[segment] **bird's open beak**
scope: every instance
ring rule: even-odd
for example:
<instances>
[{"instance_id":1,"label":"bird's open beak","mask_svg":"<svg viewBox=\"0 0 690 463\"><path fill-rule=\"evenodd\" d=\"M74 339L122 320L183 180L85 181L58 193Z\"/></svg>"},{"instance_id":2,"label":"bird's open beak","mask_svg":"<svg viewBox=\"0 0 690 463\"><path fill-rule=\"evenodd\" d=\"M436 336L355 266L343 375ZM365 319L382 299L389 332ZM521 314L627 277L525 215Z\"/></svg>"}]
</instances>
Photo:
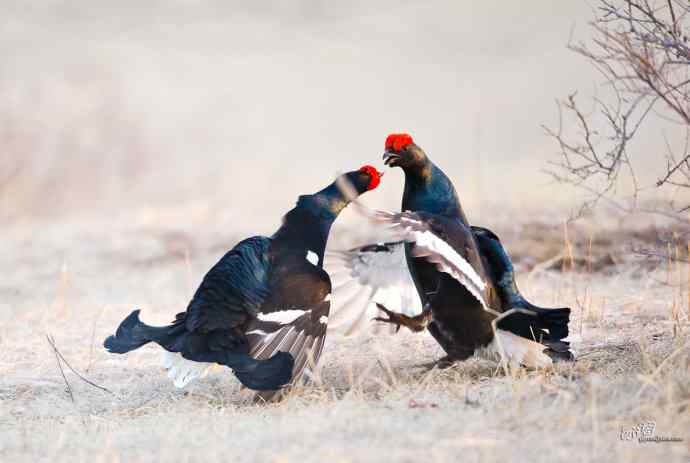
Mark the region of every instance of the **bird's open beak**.
<instances>
[{"instance_id":1,"label":"bird's open beak","mask_svg":"<svg viewBox=\"0 0 690 463\"><path fill-rule=\"evenodd\" d=\"M383 155L384 164L390 167L392 163L396 160L400 158L401 157L397 154L391 151L385 151Z\"/></svg>"}]
</instances>

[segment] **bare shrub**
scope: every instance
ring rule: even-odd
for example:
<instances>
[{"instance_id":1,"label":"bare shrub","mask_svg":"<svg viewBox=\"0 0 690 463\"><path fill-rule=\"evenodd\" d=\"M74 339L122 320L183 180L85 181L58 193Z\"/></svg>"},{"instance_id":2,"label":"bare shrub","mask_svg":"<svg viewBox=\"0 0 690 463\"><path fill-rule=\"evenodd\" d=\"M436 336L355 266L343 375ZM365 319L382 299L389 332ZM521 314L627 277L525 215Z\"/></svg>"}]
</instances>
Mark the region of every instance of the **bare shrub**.
<instances>
[{"instance_id":1,"label":"bare shrub","mask_svg":"<svg viewBox=\"0 0 690 463\"><path fill-rule=\"evenodd\" d=\"M634 210L639 192L654 188L676 189L687 192L681 201L671 202L671 212L687 212L690 208L690 136L690 48L687 35L690 6L685 0L624 0L620 1L598 0L595 18L590 24L591 38L587 43L570 43L568 48L586 59L605 78L604 95L593 98L594 112L584 111L575 93L558 102L560 122L556 128L545 127L546 133L558 142L560 159L551 163L549 172L557 181L577 186L591 194L579 213L585 212L604 197L610 202L621 177L633 185L633 206L616 206L625 209ZM640 184L631 160L631 148L641 128L649 125L651 118L659 118L668 130L685 141L678 150L666 137L666 147L650 154L661 173L653 185ZM573 123L564 128L566 120Z\"/></svg>"}]
</instances>

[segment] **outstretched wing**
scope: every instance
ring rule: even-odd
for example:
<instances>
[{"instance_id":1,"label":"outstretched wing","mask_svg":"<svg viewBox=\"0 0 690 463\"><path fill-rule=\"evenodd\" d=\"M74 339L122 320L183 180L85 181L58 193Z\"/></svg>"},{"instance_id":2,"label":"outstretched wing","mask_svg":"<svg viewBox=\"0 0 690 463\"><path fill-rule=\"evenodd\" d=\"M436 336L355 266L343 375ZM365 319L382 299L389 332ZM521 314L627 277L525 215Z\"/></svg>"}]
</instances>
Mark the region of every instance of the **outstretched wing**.
<instances>
[{"instance_id":1,"label":"outstretched wing","mask_svg":"<svg viewBox=\"0 0 690 463\"><path fill-rule=\"evenodd\" d=\"M479 253L474 245L471 229L447 218L425 213L366 211L368 217L387 229L387 233L400 241L369 245L348 250L327 253L325 266L334 282L330 327L346 335L360 332L367 328L374 332L382 327L368 322L379 313L374 303L379 302L390 310L410 316L419 315L422 310L422 304L408 268L405 253L405 243L411 243L411 256L425 259L435 265L438 270L449 274L461 284L486 308L491 304L486 298L487 286L485 281L475 268L481 268ZM393 326L386 326L386 330L393 330Z\"/></svg>"},{"instance_id":2,"label":"outstretched wing","mask_svg":"<svg viewBox=\"0 0 690 463\"><path fill-rule=\"evenodd\" d=\"M380 314L375 303L381 303L391 310L411 316L421 313L422 309L421 302L409 272L405 254L405 243L401 241L367 245L344 251L332 251L327 253L324 266L331 278L333 285L329 330L348 335L369 331L376 333L387 331L393 332L394 327L370 323L371 319Z\"/></svg>"},{"instance_id":3,"label":"outstretched wing","mask_svg":"<svg viewBox=\"0 0 690 463\"><path fill-rule=\"evenodd\" d=\"M484 293L487 288L486 280L479 274L484 271L474 267L480 267L480 257L474 244L471 230L461 223L442 216L420 212L416 213L411 212L393 213L382 211L375 211L372 216L378 221L389 226L391 231L405 241L413 244L411 251L412 256L423 258L435 265L440 272L447 273L464 286L481 305L485 309L490 309Z\"/></svg>"}]
</instances>

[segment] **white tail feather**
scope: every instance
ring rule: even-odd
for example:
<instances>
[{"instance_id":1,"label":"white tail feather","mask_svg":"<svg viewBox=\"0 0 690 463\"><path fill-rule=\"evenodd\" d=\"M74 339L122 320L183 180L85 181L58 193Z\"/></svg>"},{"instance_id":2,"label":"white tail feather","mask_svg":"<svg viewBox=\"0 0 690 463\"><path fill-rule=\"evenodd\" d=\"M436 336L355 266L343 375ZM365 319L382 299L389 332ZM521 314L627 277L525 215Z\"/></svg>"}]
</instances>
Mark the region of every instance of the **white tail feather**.
<instances>
[{"instance_id":1,"label":"white tail feather","mask_svg":"<svg viewBox=\"0 0 690 463\"><path fill-rule=\"evenodd\" d=\"M165 351L163 361L163 366L168 372L168 377L174 382L174 386L178 388L183 388L192 381L197 378L204 378L215 365L214 363L204 363L191 361L183 358L181 354Z\"/></svg>"},{"instance_id":2,"label":"white tail feather","mask_svg":"<svg viewBox=\"0 0 690 463\"><path fill-rule=\"evenodd\" d=\"M523 366L529 368L545 368L552 365L552 359L542 351L547 348L541 344L519 336L504 330L496 329L494 340L485 348L477 352L478 355L499 361L501 360L501 347L507 363L514 367Z\"/></svg>"}]
</instances>

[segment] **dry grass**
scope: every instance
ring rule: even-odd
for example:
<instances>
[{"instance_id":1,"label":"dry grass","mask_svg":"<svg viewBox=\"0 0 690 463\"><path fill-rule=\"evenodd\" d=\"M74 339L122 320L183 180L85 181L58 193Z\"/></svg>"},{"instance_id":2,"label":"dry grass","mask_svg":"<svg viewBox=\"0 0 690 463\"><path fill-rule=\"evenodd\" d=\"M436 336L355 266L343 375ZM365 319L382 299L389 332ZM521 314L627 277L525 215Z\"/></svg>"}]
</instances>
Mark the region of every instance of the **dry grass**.
<instances>
[{"instance_id":1,"label":"dry grass","mask_svg":"<svg viewBox=\"0 0 690 463\"><path fill-rule=\"evenodd\" d=\"M160 369L160 351L151 346L126 356L108 355L99 343L134 306L142 308L145 320L162 324L186 303L202 273L234 239L203 227L172 229L159 226L93 222L55 225L49 234L33 235L36 226L16 226L6 231L2 268L9 270L0 286L0 402L0 461L132 461L155 460L201 461L423 461L527 460L532 461L688 461L690 440L690 337L688 333L687 266L676 262L651 269L628 259L604 272L559 272L532 265L533 273L523 272L521 285L531 298L543 304L568 305L574 308L573 342L580 361L548 372L513 371L508 378L493 364L473 359L449 370L428 372L416 365L441 357L441 351L428 335L403 334L383 338L329 339L317 383L298 388L282 404L252 405L228 371L220 370L182 391L174 389ZM51 333L65 358L82 374L113 391L113 395L85 384L65 367L74 400L70 399L51 348L44 337ZM681 443L622 442L619 433L647 420L656 422L656 436L684 438ZM544 246L563 246L558 237ZM581 246L569 243L576 256Z\"/></svg>"}]
</instances>

